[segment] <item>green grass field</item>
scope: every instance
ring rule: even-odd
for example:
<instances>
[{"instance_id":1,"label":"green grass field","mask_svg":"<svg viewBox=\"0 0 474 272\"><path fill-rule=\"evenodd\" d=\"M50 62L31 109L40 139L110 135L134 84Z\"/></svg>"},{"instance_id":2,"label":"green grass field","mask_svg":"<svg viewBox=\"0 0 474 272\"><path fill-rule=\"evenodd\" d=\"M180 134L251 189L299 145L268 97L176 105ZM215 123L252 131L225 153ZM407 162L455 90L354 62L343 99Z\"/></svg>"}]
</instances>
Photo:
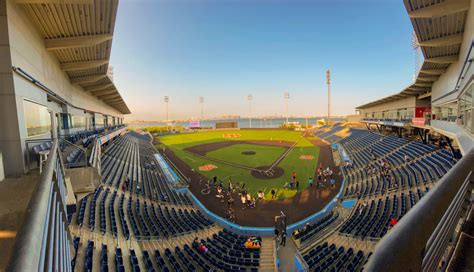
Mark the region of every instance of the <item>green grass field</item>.
<instances>
[{"instance_id":1,"label":"green grass field","mask_svg":"<svg viewBox=\"0 0 474 272\"><path fill-rule=\"evenodd\" d=\"M230 146L209 152L206 155L206 156L237 164L243 165L251 167L265 166L269 166L283 154L286 149L283 147L271 146L267 146L248 144L237 144ZM241 153L246 151L253 151L257 153L254 155L245 155Z\"/></svg>"},{"instance_id":2,"label":"green grass field","mask_svg":"<svg viewBox=\"0 0 474 272\"><path fill-rule=\"evenodd\" d=\"M316 170L319 154L319 147L314 146L308 139L302 137L301 133L296 131L276 130L233 130L229 131L216 131L189 133L162 136L158 137L161 143L172 150L195 171L210 179L215 175L226 184L230 176L234 182L244 182L248 190L254 194L259 190L264 190L266 193L266 198L269 198L269 192L273 187L277 190L278 199L294 196L298 192L294 190L283 189L284 183L290 181L292 172L295 171L300 184L300 190L305 189L308 185L308 178L313 176ZM278 166L285 170L284 175L278 178L265 180L256 178L251 175L250 171L215 162L195 155L185 151L184 149L190 147L212 142L225 141L235 141L256 140L268 140L297 142L296 146ZM225 161L253 167L258 166L269 165L277 159L285 150L283 147L255 145L252 144L237 144L209 152L205 155ZM200 171L198 167L213 163L217 168L210 171ZM301 160L300 155L305 155L314 156L314 160ZM229 138L222 137L225 134L234 134L239 133L241 137ZM255 151L256 155L241 155L242 151ZM156 146L161 149L164 146Z\"/></svg>"}]
</instances>

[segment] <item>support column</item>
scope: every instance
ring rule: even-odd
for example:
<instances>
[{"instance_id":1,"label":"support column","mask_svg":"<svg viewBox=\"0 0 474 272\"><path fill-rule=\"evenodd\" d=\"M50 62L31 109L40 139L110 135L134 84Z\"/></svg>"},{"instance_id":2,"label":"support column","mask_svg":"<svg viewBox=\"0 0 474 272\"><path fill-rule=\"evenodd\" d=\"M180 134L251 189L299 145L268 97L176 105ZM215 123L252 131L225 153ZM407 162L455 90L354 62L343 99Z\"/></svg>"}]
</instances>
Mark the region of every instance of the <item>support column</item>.
<instances>
[{"instance_id":1,"label":"support column","mask_svg":"<svg viewBox=\"0 0 474 272\"><path fill-rule=\"evenodd\" d=\"M0 0L0 87L0 150L3 154L3 163L6 177L19 176L24 173L24 168L19 125L16 99L15 94L13 76L11 55L7 11L7 5L6 0Z\"/></svg>"}]
</instances>

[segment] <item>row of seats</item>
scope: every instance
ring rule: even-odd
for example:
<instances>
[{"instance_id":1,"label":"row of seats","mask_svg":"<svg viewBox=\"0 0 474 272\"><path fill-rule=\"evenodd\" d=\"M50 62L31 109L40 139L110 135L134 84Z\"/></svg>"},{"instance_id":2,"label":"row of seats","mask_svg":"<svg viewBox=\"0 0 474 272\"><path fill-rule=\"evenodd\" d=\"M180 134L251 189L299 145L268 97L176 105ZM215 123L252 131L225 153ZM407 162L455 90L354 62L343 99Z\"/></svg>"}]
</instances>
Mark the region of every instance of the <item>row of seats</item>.
<instances>
[{"instance_id":1,"label":"row of seats","mask_svg":"<svg viewBox=\"0 0 474 272\"><path fill-rule=\"evenodd\" d=\"M329 245L326 241L325 243L319 245L307 252L303 257L306 262L311 270L312 271L360 271L370 255L366 256L364 254L362 251L354 252L353 248L348 248L347 250L342 246L338 247L334 244Z\"/></svg>"},{"instance_id":2,"label":"row of seats","mask_svg":"<svg viewBox=\"0 0 474 272\"><path fill-rule=\"evenodd\" d=\"M427 187L425 191L418 189L416 191L401 192L400 195L396 194L372 200L368 202L363 202L359 203L351 217L345 222L339 231L343 233L363 238L366 237L381 238L386 234L390 227L390 222L392 218L399 220L420 200L429 189Z\"/></svg>"},{"instance_id":3,"label":"row of seats","mask_svg":"<svg viewBox=\"0 0 474 272\"><path fill-rule=\"evenodd\" d=\"M72 165L79 163L84 159L84 153L82 150L78 149L74 149L66 155L66 163Z\"/></svg>"},{"instance_id":4,"label":"row of seats","mask_svg":"<svg viewBox=\"0 0 474 272\"><path fill-rule=\"evenodd\" d=\"M140 271L142 267L147 271L216 271L220 270L229 271L258 271L260 254L258 249L245 249L243 244L247 238L239 236L225 230L225 231L215 235L213 239L202 240L201 242L206 245L209 251L205 253L200 252L196 249L186 245L182 248L176 247L172 250L166 247L163 253L158 250L151 252L145 250L141 251L133 248L127 249L128 254L125 255L120 247L115 247L115 256L109 258L109 253L107 244L102 244L99 251L94 255L95 246L92 240L88 240L84 254L84 271L100 271L104 272L109 271L111 259L116 272L121 272L127 270L125 263L127 261L131 271ZM73 240L79 245L78 237ZM99 267L94 267L98 263Z\"/></svg>"},{"instance_id":5,"label":"row of seats","mask_svg":"<svg viewBox=\"0 0 474 272\"><path fill-rule=\"evenodd\" d=\"M153 202L141 201L137 198L126 197L122 192L119 196L116 190L111 193L110 187L105 189L101 186L95 190L93 194L84 198L78 205L78 211L76 219L79 226L83 225L86 216L89 228L93 230L97 227L96 222L96 218L99 220L98 225L102 233L111 232L114 236L118 236L118 226L120 224L123 236L129 239L131 230L136 237L166 237L173 236L186 232L202 230L212 225L212 221L204 217L199 210L189 209L185 206L182 208L169 207L165 205L159 205ZM117 197L119 197L119 204L115 205ZM87 208L88 214L85 213Z\"/></svg>"},{"instance_id":6,"label":"row of seats","mask_svg":"<svg viewBox=\"0 0 474 272\"><path fill-rule=\"evenodd\" d=\"M339 214L331 211L331 212L326 215L314 224L309 224L307 225L302 229L294 233L293 238L297 240L299 239L300 243L304 243L309 240L313 238L315 236L322 230L338 219L339 215Z\"/></svg>"},{"instance_id":7,"label":"row of seats","mask_svg":"<svg viewBox=\"0 0 474 272\"><path fill-rule=\"evenodd\" d=\"M153 154L157 152L151 147L150 143L134 137L128 134L112 141L106 149L102 158L102 168L103 182L117 188L122 189L159 201L190 205L192 204L190 198L185 194L175 192L173 188L154 161ZM129 177L129 183L125 184L126 177Z\"/></svg>"},{"instance_id":8,"label":"row of seats","mask_svg":"<svg viewBox=\"0 0 474 272\"><path fill-rule=\"evenodd\" d=\"M245 248L246 237L238 235L225 229L217 234L214 234L212 238L207 238L206 241L202 240L201 241L209 250L207 253L203 254L199 252L197 248L193 248L197 253L202 255L208 262L219 269L230 271L245 271L250 270L254 271L258 270L260 258L260 249L249 249ZM257 239L262 240L258 236Z\"/></svg>"}]
</instances>

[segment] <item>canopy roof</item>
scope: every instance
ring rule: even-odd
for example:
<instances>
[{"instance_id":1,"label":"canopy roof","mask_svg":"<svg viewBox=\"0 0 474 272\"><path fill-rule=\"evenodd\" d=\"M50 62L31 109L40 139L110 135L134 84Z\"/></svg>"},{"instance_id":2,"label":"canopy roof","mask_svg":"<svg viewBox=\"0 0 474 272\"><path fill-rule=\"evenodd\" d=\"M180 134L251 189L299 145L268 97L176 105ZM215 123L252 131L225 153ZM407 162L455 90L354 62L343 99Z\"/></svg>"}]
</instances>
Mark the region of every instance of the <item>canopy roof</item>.
<instances>
[{"instance_id":1,"label":"canopy roof","mask_svg":"<svg viewBox=\"0 0 474 272\"><path fill-rule=\"evenodd\" d=\"M424 60L419 72L416 77L415 82L398 93L366 104L356 108L363 109L400 99L409 96L416 96L420 98L430 97L432 84L438 79L440 75L444 74L451 63L458 61L464 31L467 18L467 14L470 7L470 0L403 0L413 26L416 39L414 46L419 46L424 56Z\"/></svg>"},{"instance_id":2,"label":"canopy roof","mask_svg":"<svg viewBox=\"0 0 474 272\"><path fill-rule=\"evenodd\" d=\"M113 82L107 75L113 35L118 5L118 0L16 0L16 3L21 4L28 17L37 27L45 42L46 49L54 53L60 63L61 68L69 77L71 83L81 85L85 91L102 100L125 115L131 113Z\"/></svg>"}]
</instances>

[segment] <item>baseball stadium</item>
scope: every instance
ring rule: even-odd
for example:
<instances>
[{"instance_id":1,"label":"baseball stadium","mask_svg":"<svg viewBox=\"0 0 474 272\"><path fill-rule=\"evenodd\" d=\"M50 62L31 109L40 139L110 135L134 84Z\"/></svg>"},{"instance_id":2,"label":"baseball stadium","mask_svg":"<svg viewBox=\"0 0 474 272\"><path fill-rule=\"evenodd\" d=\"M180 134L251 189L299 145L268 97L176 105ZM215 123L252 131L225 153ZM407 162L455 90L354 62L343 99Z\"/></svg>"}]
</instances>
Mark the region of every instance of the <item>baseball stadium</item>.
<instances>
[{"instance_id":1,"label":"baseball stadium","mask_svg":"<svg viewBox=\"0 0 474 272\"><path fill-rule=\"evenodd\" d=\"M335 1L129 1L107 0L0 0L0 272L49 271L362 271L472 271L474 266L474 0ZM408 76L415 56L414 77Z\"/></svg>"}]
</instances>

